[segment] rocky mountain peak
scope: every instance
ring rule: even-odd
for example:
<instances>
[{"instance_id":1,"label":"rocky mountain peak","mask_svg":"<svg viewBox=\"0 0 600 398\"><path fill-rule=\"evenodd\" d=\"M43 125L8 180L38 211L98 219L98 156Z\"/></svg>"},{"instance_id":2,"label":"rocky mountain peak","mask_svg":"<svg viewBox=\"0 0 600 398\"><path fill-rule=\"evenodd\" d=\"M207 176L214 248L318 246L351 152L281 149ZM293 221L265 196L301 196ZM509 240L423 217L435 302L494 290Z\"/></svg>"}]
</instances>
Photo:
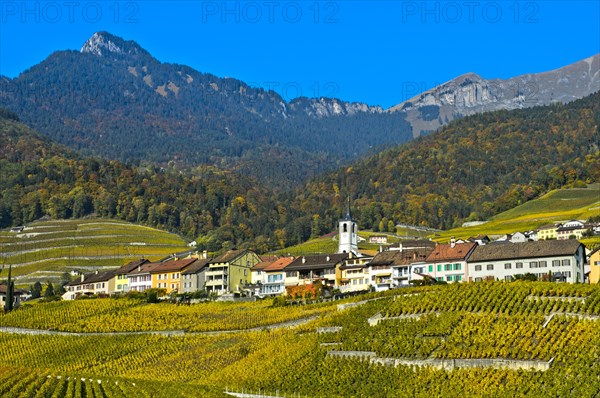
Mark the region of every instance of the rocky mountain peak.
<instances>
[{"instance_id":1,"label":"rocky mountain peak","mask_svg":"<svg viewBox=\"0 0 600 398\"><path fill-rule=\"evenodd\" d=\"M150 55L134 41L127 41L119 37L113 35L107 32L95 32L84 44L80 50L81 53L88 53L100 56L106 56L109 54L127 56Z\"/></svg>"}]
</instances>

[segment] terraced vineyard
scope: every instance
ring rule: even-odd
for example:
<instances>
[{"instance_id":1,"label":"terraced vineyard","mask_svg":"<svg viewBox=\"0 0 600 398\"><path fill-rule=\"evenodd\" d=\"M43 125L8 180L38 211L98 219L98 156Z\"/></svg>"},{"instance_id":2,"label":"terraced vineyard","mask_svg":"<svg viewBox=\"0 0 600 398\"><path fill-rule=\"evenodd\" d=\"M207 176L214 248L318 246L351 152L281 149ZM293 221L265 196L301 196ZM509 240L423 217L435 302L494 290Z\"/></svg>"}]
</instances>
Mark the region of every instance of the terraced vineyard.
<instances>
[{"instance_id":1,"label":"terraced vineyard","mask_svg":"<svg viewBox=\"0 0 600 398\"><path fill-rule=\"evenodd\" d=\"M151 228L113 220L87 219L85 220L66 220L39 222L27 225L22 232L0 232L0 254L3 265L13 264L13 275L17 275L17 284L27 284L34 280L57 280L62 272L73 269L84 269L88 267L98 267L119 266L143 256L152 260L162 258L171 253L183 251L189 249L179 236Z\"/></svg>"},{"instance_id":2,"label":"terraced vineyard","mask_svg":"<svg viewBox=\"0 0 600 398\"><path fill-rule=\"evenodd\" d=\"M126 300L91 300L40 304L0 317L0 327L8 325L81 331L92 330L161 330L184 327L188 330L211 331L215 333L91 335L45 335L9 333L3 328L0 337L0 349L5 360L0 372L0 395L8 397L30 396L107 397L135 396L150 397L225 397L224 391L251 391L272 396L343 397L568 397L595 398L600 392L600 287L536 282L492 282L403 289L365 296L368 301L354 303L336 310L338 302L301 307L270 307L270 301L251 303L214 303L178 307L170 304L147 304ZM319 318L290 328L265 329L269 325L287 319L312 319L316 314ZM218 333L233 326L243 331L236 333Z\"/></svg>"},{"instance_id":3,"label":"terraced vineyard","mask_svg":"<svg viewBox=\"0 0 600 398\"><path fill-rule=\"evenodd\" d=\"M586 220L593 216L600 216L600 184L591 184L586 188L579 188L555 190L548 193L540 198L530 201L493 217L486 223L474 226L457 228L435 234L434 241L447 242L451 237L464 238L480 235L488 235L512 233L519 231L525 231L535 229L542 225L565 220L578 219ZM593 239L585 244L600 242L600 239Z\"/></svg>"}]
</instances>

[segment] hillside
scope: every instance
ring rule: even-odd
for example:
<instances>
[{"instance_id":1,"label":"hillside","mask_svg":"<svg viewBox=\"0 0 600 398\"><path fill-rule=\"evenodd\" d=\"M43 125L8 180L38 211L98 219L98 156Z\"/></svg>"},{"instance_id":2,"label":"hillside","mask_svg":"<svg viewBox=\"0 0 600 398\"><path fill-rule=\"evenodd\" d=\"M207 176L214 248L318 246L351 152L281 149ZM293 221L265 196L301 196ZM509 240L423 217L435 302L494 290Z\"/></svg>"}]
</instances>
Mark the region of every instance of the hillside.
<instances>
[{"instance_id":1,"label":"hillside","mask_svg":"<svg viewBox=\"0 0 600 398\"><path fill-rule=\"evenodd\" d=\"M78 270L85 272L91 268L96 269L100 267L120 266L126 263L143 257L155 261L174 253L189 250L188 246L179 236L152 228L115 220L95 219L81 219L79 220L63 220L36 222L29 224L20 232L0 232L0 252L3 268L12 265L12 273L16 278L16 284L28 284L36 280L44 281L48 280L57 281L64 271Z\"/></svg>"},{"instance_id":2,"label":"hillside","mask_svg":"<svg viewBox=\"0 0 600 398\"><path fill-rule=\"evenodd\" d=\"M305 306L271 307L272 300L252 303L208 303L186 306L165 303L149 304L133 299L103 299L35 304L8 314L0 314L0 346L6 361L0 369L0 393L5 397L31 396L100 397L106 398L138 396L193 397L227 397L226 391L252 393L275 397L305 396L316 397L420 397L469 398L484 397L507 398L521 397L544 398L570 396L581 398L594 398L600 389L598 354L600 349L600 290L597 286L530 282L460 284L401 289L353 298L353 306L338 307L339 301ZM43 335L33 335L30 329L55 330ZM112 331L122 332L117 335L104 334ZM297 324L282 323L292 320Z\"/></svg>"},{"instance_id":3,"label":"hillside","mask_svg":"<svg viewBox=\"0 0 600 398\"><path fill-rule=\"evenodd\" d=\"M244 245L251 246L263 252L277 247L275 232L281 224L286 226L293 214L283 214L271 194L249 177L223 172L213 167L198 167L185 174L177 170L160 168L155 166L133 166L114 161L82 157L51 141L18 121L15 115L0 112L0 228L31 223L47 214L53 219L81 218L90 215L102 218L118 219L176 232L192 241L202 235L202 248L214 251ZM296 243L294 235L287 240Z\"/></svg>"},{"instance_id":4,"label":"hillside","mask_svg":"<svg viewBox=\"0 0 600 398\"><path fill-rule=\"evenodd\" d=\"M447 242L452 236L458 238L467 238L479 235L498 235L523 231L533 230L545 224L576 219L583 220L600 216L600 184L593 184L586 188L576 188L553 190L542 196L492 217L483 224L467 227L459 227L435 234L435 240Z\"/></svg>"},{"instance_id":5,"label":"hillside","mask_svg":"<svg viewBox=\"0 0 600 398\"><path fill-rule=\"evenodd\" d=\"M584 60L552 72L526 75L503 82L461 77L388 110L362 103L350 103L334 98L324 98L320 94L335 95L335 81L324 84L317 98L284 98L273 90L253 86L233 78L223 78L182 65L161 62L134 41L129 41L106 32L97 32L85 42L79 51L57 51L13 79L0 76L0 106L18 113L24 122L57 142L88 155L131 162L150 162L187 168L199 165L208 165L255 177L263 184L280 191L300 185L310 178L387 147L400 144L461 116L497 109L534 106L579 98L598 90L598 55L592 61ZM276 82L280 90L287 83ZM468 101L471 95L476 97L473 104Z\"/></svg>"},{"instance_id":6,"label":"hillside","mask_svg":"<svg viewBox=\"0 0 600 398\"><path fill-rule=\"evenodd\" d=\"M402 114L383 114L381 108L324 98L318 99L299 98L289 103L274 91L250 86L242 81L200 72L183 65L162 63L133 41L128 41L105 32L97 32L83 45L80 51L57 51L13 80L0 77L0 106L18 113L24 122L56 141L86 154L124 161L142 161L191 167L201 164L211 165L256 177L264 184L279 188L290 186L381 146L402 143L411 138L411 131Z\"/></svg>"},{"instance_id":7,"label":"hillside","mask_svg":"<svg viewBox=\"0 0 600 398\"><path fill-rule=\"evenodd\" d=\"M436 133L356 162L350 166L316 179L297 192L293 207L305 209L307 213L318 214L322 225L335 225L339 212L330 210L343 206L343 193L350 192L353 196L352 212L362 230L376 228L382 221L427 226L445 230L459 226L465 221L485 220L497 214L515 207L554 189L600 181L600 92L583 99L564 105L559 104L520 110L491 112L467 117L454 122Z\"/></svg>"}]
</instances>

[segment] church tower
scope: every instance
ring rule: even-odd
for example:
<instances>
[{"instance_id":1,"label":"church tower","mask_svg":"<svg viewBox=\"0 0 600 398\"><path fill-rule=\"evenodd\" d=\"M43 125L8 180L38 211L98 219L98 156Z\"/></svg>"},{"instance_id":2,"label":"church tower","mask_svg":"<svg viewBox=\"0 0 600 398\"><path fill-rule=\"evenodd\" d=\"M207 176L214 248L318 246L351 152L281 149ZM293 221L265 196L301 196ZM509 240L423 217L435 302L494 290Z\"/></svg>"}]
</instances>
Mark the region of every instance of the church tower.
<instances>
[{"instance_id":1,"label":"church tower","mask_svg":"<svg viewBox=\"0 0 600 398\"><path fill-rule=\"evenodd\" d=\"M339 235L338 233L339 242L338 253L349 253L358 254L357 237L357 223L352 218L350 212L350 196L348 195L347 203L347 207L345 216L339 221Z\"/></svg>"}]
</instances>

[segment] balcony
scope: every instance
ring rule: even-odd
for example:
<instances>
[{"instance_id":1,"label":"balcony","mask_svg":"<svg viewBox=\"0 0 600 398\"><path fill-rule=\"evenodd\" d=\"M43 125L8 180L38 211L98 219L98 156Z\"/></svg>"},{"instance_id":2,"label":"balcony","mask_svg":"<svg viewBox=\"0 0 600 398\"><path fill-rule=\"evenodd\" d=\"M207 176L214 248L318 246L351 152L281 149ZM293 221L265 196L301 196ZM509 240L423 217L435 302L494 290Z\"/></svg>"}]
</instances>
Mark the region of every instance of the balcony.
<instances>
[{"instance_id":1,"label":"balcony","mask_svg":"<svg viewBox=\"0 0 600 398\"><path fill-rule=\"evenodd\" d=\"M273 281L267 281L262 284L266 285L284 285L284 281L282 278L281 280Z\"/></svg>"},{"instance_id":2,"label":"balcony","mask_svg":"<svg viewBox=\"0 0 600 398\"><path fill-rule=\"evenodd\" d=\"M226 277L227 275L227 271L226 269L222 269L210 270L210 269L206 271L206 278L213 276Z\"/></svg>"},{"instance_id":3,"label":"balcony","mask_svg":"<svg viewBox=\"0 0 600 398\"><path fill-rule=\"evenodd\" d=\"M225 286L227 285L227 281L224 279L215 279L211 280L207 280L206 282L206 286Z\"/></svg>"}]
</instances>

